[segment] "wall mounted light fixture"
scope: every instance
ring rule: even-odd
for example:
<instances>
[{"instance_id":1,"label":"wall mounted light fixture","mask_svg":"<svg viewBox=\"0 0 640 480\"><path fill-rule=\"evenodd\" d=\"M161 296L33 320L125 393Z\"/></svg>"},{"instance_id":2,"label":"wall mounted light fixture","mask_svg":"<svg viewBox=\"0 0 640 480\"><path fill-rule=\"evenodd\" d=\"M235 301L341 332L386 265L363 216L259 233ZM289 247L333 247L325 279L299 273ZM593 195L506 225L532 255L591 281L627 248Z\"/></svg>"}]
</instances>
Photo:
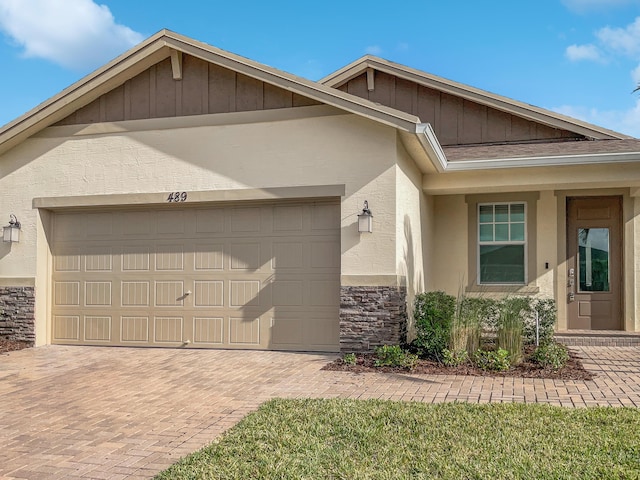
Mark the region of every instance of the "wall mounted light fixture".
<instances>
[{"instance_id":1,"label":"wall mounted light fixture","mask_svg":"<svg viewBox=\"0 0 640 480\"><path fill-rule=\"evenodd\" d=\"M3 242L19 242L21 225L14 214L11 214L10 217L9 225L3 227Z\"/></svg>"},{"instance_id":2,"label":"wall mounted light fixture","mask_svg":"<svg viewBox=\"0 0 640 480\"><path fill-rule=\"evenodd\" d=\"M370 210L368 205L368 201L364 201L364 206L362 212L358 216L358 232L361 233L365 232L372 233L372 220L373 216Z\"/></svg>"}]
</instances>

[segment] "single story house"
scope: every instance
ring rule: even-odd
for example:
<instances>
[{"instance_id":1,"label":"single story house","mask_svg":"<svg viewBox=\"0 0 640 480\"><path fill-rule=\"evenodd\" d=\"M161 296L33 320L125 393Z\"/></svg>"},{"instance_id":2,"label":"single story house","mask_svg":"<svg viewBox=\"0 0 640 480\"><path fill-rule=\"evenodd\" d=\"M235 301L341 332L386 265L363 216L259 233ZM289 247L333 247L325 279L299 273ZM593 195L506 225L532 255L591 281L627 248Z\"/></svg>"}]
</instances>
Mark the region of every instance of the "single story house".
<instances>
[{"instance_id":1,"label":"single story house","mask_svg":"<svg viewBox=\"0 0 640 480\"><path fill-rule=\"evenodd\" d=\"M400 343L410 331L411 303L417 291L444 290L452 294L533 295L556 299L559 312L559 329L640 331L640 140L371 56L364 57L315 83L185 37L165 29L0 129L0 222L6 226L0 249L0 333L44 344L112 345L331 351L365 350L384 343Z\"/></svg>"}]
</instances>

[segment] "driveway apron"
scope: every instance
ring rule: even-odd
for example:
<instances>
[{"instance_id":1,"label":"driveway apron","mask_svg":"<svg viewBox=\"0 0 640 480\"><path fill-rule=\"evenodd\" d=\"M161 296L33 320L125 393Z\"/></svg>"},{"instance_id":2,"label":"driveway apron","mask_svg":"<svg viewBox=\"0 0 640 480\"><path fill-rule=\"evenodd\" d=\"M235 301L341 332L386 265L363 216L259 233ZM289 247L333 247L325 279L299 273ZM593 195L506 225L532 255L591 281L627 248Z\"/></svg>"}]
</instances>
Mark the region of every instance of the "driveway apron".
<instances>
[{"instance_id":1,"label":"driveway apron","mask_svg":"<svg viewBox=\"0 0 640 480\"><path fill-rule=\"evenodd\" d=\"M0 357L0 477L26 479L67 478L122 479L149 478L187 454L209 443L266 400L273 398L333 397L367 399L372 398L427 402L467 401L476 403L497 402L534 402L571 407L603 405L640 407L640 347L572 347L582 355L584 365L597 374L594 381L570 381L483 377L394 374L357 374L320 370L337 355L256 351L153 349L59 346L47 346L11 352Z\"/></svg>"}]
</instances>

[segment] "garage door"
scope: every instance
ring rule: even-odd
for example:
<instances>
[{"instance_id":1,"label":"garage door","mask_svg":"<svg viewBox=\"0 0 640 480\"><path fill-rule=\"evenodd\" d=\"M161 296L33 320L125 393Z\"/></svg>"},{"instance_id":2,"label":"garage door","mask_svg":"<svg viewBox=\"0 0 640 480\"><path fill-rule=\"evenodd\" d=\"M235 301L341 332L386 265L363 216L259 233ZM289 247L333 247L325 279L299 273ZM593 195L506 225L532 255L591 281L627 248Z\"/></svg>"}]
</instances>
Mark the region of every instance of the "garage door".
<instances>
[{"instance_id":1,"label":"garage door","mask_svg":"<svg viewBox=\"0 0 640 480\"><path fill-rule=\"evenodd\" d=\"M53 242L52 342L62 344L147 346L334 351L339 350L340 205L336 202L225 205L221 207L57 213L54 218Z\"/></svg>"}]
</instances>

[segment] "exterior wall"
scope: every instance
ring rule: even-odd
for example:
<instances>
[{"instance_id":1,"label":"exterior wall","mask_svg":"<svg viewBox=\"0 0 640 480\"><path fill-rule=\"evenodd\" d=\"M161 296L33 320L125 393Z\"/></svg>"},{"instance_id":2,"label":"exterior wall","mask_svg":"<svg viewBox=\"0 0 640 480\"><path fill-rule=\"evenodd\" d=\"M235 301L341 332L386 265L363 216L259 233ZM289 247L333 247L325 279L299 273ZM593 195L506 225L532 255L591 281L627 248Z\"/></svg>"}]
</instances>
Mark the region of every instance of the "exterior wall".
<instances>
[{"instance_id":1,"label":"exterior wall","mask_svg":"<svg viewBox=\"0 0 640 480\"><path fill-rule=\"evenodd\" d=\"M467 215L468 208L463 195L434 196L434 215L435 219L434 236L435 255L431 263L434 269L430 273L432 280L430 284L432 290L442 290L456 297L468 282L468 241L469 237Z\"/></svg>"},{"instance_id":2,"label":"exterior wall","mask_svg":"<svg viewBox=\"0 0 640 480\"><path fill-rule=\"evenodd\" d=\"M557 129L543 125L455 96L419 85L413 82L399 78L380 71L374 71L374 90L368 91L366 73L361 74L338 88L343 91L417 116L424 122L430 123L442 145L455 145L502 142L514 142L549 139L585 138L572 132Z\"/></svg>"},{"instance_id":3,"label":"exterior wall","mask_svg":"<svg viewBox=\"0 0 640 480\"><path fill-rule=\"evenodd\" d=\"M156 118L274 109L313 105L319 105L317 102L293 93L188 55L183 55L182 80L173 80L171 60L168 58L153 66L60 121L56 125L72 125Z\"/></svg>"},{"instance_id":4,"label":"exterior wall","mask_svg":"<svg viewBox=\"0 0 640 480\"><path fill-rule=\"evenodd\" d=\"M35 278L36 289L50 297L50 253L48 247L51 227L48 212L32 210L32 198L180 191L258 189L267 187L344 184L347 192L342 201L341 274L356 280L361 276L381 275L396 278L398 268L396 258L396 173L397 141L395 129L351 115L328 114L326 107L307 107L296 110L309 116L281 119L278 111L230 114L233 121L218 125L219 116L207 116L198 119L203 125L180 128L180 119L162 121L162 128L153 122L153 130L146 121L118 124L124 131L102 134L84 127L53 127L0 156L2 166L0 211L15 213L22 224L21 240L0 261L0 273L6 284L16 278ZM364 200L368 200L374 209L374 235L358 235L356 222ZM36 327L38 344L48 343L48 301L39 296ZM384 281L382 287L397 283ZM109 130L108 124L99 128ZM362 286L370 282L357 282Z\"/></svg>"},{"instance_id":5,"label":"exterior wall","mask_svg":"<svg viewBox=\"0 0 640 480\"><path fill-rule=\"evenodd\" d=\"M396 243L397 275L404 279L406 287L407 315L407 331L409 339L413 339L413 306L415 295L425 291L425 243L423 222L428 219L426 199L421 187L422 174L401 144L399 144L398 159L398 164L396 168Z\"/></svg>"}]
</instances>

